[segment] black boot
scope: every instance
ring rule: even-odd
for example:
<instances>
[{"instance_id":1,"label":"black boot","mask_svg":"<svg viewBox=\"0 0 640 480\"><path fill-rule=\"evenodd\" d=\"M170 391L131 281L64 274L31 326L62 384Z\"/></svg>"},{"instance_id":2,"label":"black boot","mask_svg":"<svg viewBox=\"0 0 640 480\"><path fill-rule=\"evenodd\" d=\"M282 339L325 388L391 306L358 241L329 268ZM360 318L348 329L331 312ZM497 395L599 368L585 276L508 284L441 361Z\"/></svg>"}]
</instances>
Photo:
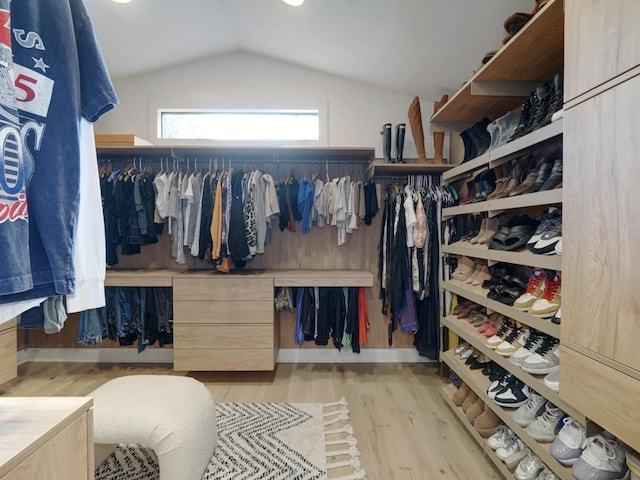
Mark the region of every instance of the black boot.
<instances>
[{"instance_id":1,"label":"black boot","mask_svg":"<svg viewBox=\"0 0 640 480\"><path fill-rule=\"evenodd\" d=\"M547 124L544 122L548 107L551 101L551 95L552 91L550 85L545 83L545 84L536 88L532 101L532 106L530 114L530 121L525 133L528 134Z\"/></svg>"},{"instance_id":2,"label":"black boot","mask_svg":"<svg viewBox=\"0 0 640 480\"><path fill-rule=\"evenodd\" d=\"M384 163L391 163L391 136L392 134L391 129L392 125L389 123L385 123L382 128L382 131L380 132L383 137L382 143L383 147Z\"/></svg>"},{"instance_id":3,"label":"black boot","mask_svg":"<svg viewBox=\"0 0 640 480\"><path fill-rule=\"evenodd\" d=\"M464 157L461 163L464 163L476 157L475 144L472 137L472 132L473 126L459 133L464 145Z\"/></svg>"},{"instance_id":4,"label":"black boot","mask_svg":"<svg viewBox=\"0 0 640 480\"><path fill-rule=\"evenodd\" d=\"M396 143L395 142L396 150L396 154L395 163L405 163L403 159L403 151L405 135L406 127L407 126L403 123L396 125L395 129Z\"/></svg>"},{"instance_id":5,"label":"black boot","mask_svg":"<svg viewBox=\"0 0 640 480\"><path fill-rule=\"evenodd\" d=\"M551 122L552 115L563 108L563 77L561 73L557 73L554 77L552 88L551 97L544 120L545 125Z\"/></svg>"},{"instance_id":6,"label":"black boot","mask_svg":"<svg viewBox=\"0 0 640 480\"><path fill-rule=\"evenodd\" d=\"M519 119L518 124L510 140L511 141L523 136L526 132L527 127L530 123L530 116L532 105L532 98L536 95L533 92L530 97L524 104L521 110Z\"/></svg>"}]
</instances>

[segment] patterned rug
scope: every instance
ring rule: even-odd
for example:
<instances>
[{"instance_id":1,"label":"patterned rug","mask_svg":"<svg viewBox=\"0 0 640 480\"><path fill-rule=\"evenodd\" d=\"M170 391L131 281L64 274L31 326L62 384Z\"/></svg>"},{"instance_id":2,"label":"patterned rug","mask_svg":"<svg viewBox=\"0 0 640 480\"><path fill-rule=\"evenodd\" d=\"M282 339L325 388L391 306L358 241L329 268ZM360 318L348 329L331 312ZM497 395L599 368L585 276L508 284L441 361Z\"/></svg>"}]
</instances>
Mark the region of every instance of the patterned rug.
<instances>
[{"instance_id":1,"label":"patterned rug","mask_svg":"<svg viewBox=\"0 0 640 480\"><path fill-rule=\"evenodd\" d=\"M325 404L255 403L248 404L232 403L216 404L218 435L218 445L202 480L247 480L251 479L282 480L366 479L366 475L360 464L357 443L348 420L348 404L344 398L340 402ZM154 453L140 445L120 445L95 471L95 480L159 480L159 467Z\"/></svg>"}]
</instances>

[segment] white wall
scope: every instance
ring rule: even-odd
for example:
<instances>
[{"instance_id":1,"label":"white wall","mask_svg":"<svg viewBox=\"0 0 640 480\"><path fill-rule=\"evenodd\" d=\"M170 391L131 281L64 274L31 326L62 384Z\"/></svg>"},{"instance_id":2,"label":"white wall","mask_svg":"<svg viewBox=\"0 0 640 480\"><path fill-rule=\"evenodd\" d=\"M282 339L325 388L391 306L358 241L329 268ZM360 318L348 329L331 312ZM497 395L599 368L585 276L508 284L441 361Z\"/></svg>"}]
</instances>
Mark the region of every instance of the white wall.
<instances>
[{"instance_id":1,"label":"white wall","mask_svg":"<svg viewBox=\"0 0 640 480\"><path fill-rule=\"evenodd\" d=\"M121 103L114 111L104 116L96 126L96 133L131 133L158 144L156 118L157 108L288 108L319 107L328 115L326 147L376 147L376 157L382 157L382 140L379 132L384 123L407 123L407 131L404 150L404 158L417 158L416 151L407 117L407 111L412 97L344 78L246 53L236 53L119 80L114 83ZM429 119L433 106L433 101L421 100L427 157L433 157L432 137L429 131Z\"/></svg>"}]
</instances>

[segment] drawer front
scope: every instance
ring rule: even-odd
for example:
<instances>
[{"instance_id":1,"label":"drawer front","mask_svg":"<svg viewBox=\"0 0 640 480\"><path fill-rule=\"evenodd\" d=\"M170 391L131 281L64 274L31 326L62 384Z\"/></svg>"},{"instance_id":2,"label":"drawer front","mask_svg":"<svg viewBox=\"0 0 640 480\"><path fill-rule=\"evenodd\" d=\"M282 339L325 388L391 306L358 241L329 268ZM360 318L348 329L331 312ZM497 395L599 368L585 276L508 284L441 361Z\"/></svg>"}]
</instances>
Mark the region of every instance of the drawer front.
<instances>
[{"instance_id":1,"label":"drawer front","mask_svg":"<svg viewBox=\"0 0 640 480\"><path fill-rule=\"evenodd\" d=\"M0 333L0 384L4 383L17 377L17 337L16 328L15 328Z\"/></svg>"},{"instance_id":2,"label":"drawer front","mask_svg":"<svg viewBox=\"0 0 640 480\"><path fill-rule=\"evenodd\" d=\"M274 305L272 300L266 301L254 301L250 302L230 301L174 301L174 324L217 324L221 323L226 324L274 324Z\"/></svg>"},{"instance_id":3,"label":"drawer front","mask_svg":"<svg viewBox=\"0 0 640 480\"><path fill-rule=\"evenodd\" d=\"M195 301L218 300L248 301L267 300L272 301L274 297L273 277L229 276L216 276L216 278L202 278L201 276L179 275L174 277L173 289L174 301Z\"/></svg>"},{"instance_id":4,"label":"drawer front","mask_svg":"<svg viewBox=\"0 0 640 480\"><path fill-rule=\"evenodd\" d=\"M274 342L274 325L177 325L174 330L174 349L248 349L273 348Z\"/></svg>"},{"instance_id":5,"label":"drawer front","mask_svg":"<svg viewBox=\"0 0 640 480\"><path fill-rule=\"evenodd\" d=\"M272 371L275 367L275 356L273 348L267 349L184 349L174 348L174 370L181 371Z\"/></svg>"}]
</instances>

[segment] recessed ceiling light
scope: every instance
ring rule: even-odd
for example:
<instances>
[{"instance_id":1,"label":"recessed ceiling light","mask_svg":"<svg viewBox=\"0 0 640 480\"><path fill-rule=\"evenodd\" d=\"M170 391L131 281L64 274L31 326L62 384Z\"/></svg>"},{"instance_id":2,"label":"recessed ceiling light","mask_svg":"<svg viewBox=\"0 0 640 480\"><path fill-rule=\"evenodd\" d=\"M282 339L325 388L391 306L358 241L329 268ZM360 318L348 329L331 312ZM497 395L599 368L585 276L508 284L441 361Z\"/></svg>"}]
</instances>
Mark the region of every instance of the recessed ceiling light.
<instances>
[{"instance_id":1,"label":"recessed ceiling light","mask_svg":"<svg viewBox=\"0 0 640 480\"><path fill-rule=\"evenodd\" d=\"M111 0L114 1L116 3L123 3L121 4L128 3L129 3L133 0Z\"/></svg>"},{"instance_id":2,"label":"recessed ceiling light","mask_svg":"<svg viewBox=\"0 0 640 480\"><path fill-rule=\"evenodd\" d=\"M282 0L286 3L291 6L301 6L304 2L304 0Z\"/></svg>"}]
</instances>

